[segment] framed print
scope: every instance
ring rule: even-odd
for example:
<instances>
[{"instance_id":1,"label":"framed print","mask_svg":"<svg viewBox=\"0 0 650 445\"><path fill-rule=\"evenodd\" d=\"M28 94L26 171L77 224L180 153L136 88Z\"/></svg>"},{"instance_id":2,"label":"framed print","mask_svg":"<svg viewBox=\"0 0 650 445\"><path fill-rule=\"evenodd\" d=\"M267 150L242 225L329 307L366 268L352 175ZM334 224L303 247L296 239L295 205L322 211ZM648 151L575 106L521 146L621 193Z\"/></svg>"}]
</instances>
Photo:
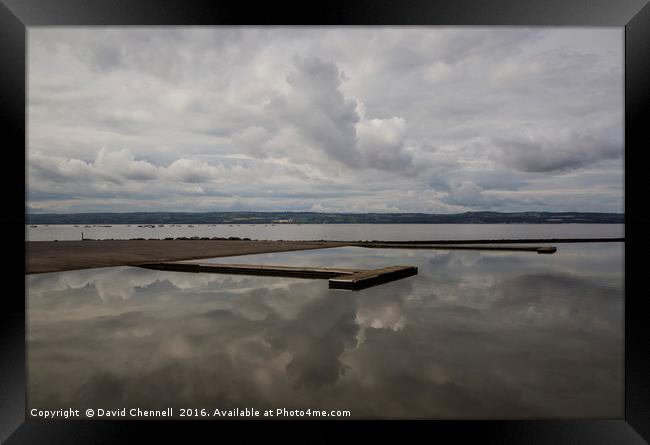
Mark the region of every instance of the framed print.
<instances>
[{"instance_id":1,"label":"framed print","mask_svg":"<svg viewBox=\"0 0 650 445\"><path fill-rule=\"evenodd\" d=\"M276 434L288 439L334 441L343 437L396 440L414 432L456 441L478 440L494 443L645 443L650 439L645 273L648 222L643 206L649 68L650 8L645 1L606 2L416 1L401 5L378 2L335 2L294 9L287 5L249 5L224 2L2 0L0 5L3 70L1 113L9 159L5 185L5 304L2 343L2 439L10 443L112 443L159 437L181 439L197 432L212 437L265 438Z\"/></svg>"}]
</instances>

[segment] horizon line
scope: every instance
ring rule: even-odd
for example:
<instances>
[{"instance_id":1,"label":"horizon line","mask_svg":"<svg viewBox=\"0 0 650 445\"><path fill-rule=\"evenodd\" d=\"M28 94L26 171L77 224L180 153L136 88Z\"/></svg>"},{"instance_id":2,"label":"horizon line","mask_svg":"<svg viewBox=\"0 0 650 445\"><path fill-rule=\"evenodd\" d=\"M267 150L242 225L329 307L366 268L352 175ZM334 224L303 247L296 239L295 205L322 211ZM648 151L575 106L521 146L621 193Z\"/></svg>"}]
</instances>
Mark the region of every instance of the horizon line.
<instances>
[{"instance_id":1,"label":"horizon line","mask_svg":"<svg viewBox=\"0 0 650 445\"><path fill-rule=\"evenodd\" d=\"M123 213L300 213L323 214L384 214L388 215L395 214L412 214L435 215L455 215L469 213L487 213L510 214L533 213L574 213L611 214L624 215L625 212L582 211L553 211L545 210L541 211L537 210L517 211L504 212L502 211L478 210L450 213L416 212L409 212L405 211L399 212L362 212L340 211L336 212L300 210L221 210L199 211L170 211L148 210L146 211L101 211L79 212L54 212L50 211L36 212L26 212L25 215L34 214L84 214L107 213L114 213L118 214Z\"/></svg>"}]
</instances>

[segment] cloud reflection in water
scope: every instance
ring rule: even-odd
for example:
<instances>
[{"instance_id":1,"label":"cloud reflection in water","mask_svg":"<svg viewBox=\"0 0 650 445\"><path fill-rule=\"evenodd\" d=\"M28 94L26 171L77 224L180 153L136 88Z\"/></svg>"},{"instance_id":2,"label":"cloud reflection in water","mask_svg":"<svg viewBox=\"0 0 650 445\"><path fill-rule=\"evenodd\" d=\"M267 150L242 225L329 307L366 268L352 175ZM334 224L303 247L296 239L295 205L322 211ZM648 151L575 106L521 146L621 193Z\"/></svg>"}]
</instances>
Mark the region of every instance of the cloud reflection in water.
<instances>
[{"instance_id":1,"label":"cloud reflection in water","mask_svg":"<svg viewBox=\"0 0 650 445\"><path fill-rule=\"evenodd\" d=\"M498 418L617 417L623 414L623 245L564 245L552 256L507 252L375 250L348 248L241 257L228 261L375 267L392 264L417 264L420 275L357 292L330 291L326 281L232 275L178 273L121 267L28 276L28 405L39 409L69 407L164 407L350 409L354 417L422 418Z\"/></svg>"}]
</instances>

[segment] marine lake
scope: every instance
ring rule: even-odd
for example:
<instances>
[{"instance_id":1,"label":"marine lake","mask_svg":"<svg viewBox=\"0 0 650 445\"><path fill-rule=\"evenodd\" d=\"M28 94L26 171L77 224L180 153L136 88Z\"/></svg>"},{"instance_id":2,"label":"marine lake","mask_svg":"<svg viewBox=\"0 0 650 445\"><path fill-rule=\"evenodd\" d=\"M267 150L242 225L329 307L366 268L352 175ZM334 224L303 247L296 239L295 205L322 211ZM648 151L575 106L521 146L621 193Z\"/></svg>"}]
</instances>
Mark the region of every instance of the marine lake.
<instances>
[{"instance_id":1,"label":"marine lake","mask_svg":"<svg viewBox=\"0 0 650 445\"><path fill-rule=\"evenodd\" d=\"M325 280L157 271L131 267L113 267L27 276L27 321L28 409L117 408L172 409L178 417L180 408L233 409L350 410L352 418L610 418L623 416L623 361L624 243L559 244L557 253L550 255L522 252L340 248L254 255L204 260L214 262L367 268L409 264L419 267L418 275L356 292L330 290ZM286 226L260 227L254 236L242 227L200 227L212 236L241 236L283 239L407 239L623 236L623 225L546 225L535 228L507 224L496 227L453 225L454 233L439 225L404 226L398 231L373 226L341 227ZM94 234L131 237L138 231L120 227ZM50 227L47 237L71 234L75 228ZM46 232L29 228L32 239Z\"/></svg>"}]
</instances>

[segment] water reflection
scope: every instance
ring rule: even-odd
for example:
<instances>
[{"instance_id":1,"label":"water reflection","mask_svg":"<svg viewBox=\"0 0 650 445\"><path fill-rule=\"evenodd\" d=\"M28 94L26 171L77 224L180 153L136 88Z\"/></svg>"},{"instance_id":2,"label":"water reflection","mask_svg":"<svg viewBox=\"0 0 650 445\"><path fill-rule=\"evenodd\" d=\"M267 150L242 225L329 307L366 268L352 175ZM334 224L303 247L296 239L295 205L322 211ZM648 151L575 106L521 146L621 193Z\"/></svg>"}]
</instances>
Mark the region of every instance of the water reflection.
<instances>
[{"instance_id":1,"label":"water reflection","mask_svg":"<svg viewBox=\"0 0 650 445\"><path fill-rule=\"evenodd\" d=\"M327 281L169 272L123 267L28 276L28 406L42 409L102 407L160 407L349 409L354 417L424 418L622 417L623 347L622 339L623 259L622 244L562 246L556 255L504 252L377 250L346 248L229 258L228 262L333 265L344 267L378 267L394 264L418 265L420 275L357 292L328 290Z\"/></svg>"}]
</instances>

